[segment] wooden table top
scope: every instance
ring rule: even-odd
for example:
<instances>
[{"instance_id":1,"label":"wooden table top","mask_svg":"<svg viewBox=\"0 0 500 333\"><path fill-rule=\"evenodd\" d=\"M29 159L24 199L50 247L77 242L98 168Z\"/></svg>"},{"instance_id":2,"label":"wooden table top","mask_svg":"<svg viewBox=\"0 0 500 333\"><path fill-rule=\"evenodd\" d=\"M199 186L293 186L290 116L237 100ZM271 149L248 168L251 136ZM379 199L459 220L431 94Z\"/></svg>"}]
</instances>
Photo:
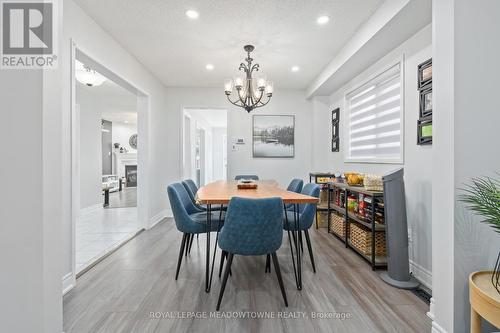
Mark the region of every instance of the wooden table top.
<instances>
[{"instance_id":1,"label":"wooden table top","mask_svg":"<svg viewBox=\"0 0 500 333\"><path fill-rule=\"evenodd\" d=\"M228 204L232 197L254 198L255 199L276 197L280 197L285 204L295 204L318 203L319 199L314 197L297 193L284 190L279 187L277 181L257 181L258 186L257 189L237 189L237 181L216 181L200 188L197 192L196 197L197 204Z\"/></svg>"},{"instance_id":2,"label":"wooden table top","mask_svg":"<svg viewBox=\"0 0 500 333\"><path fill-rule=\"evenodd\" d=\"M481 331L480 319L478 319L477 314L478 314L498 328L500 328L500 295L493 285L491 279L493 272L491 271L481 271L472 273L469 277L469 295L471 307L473 311L471 313L471 332L473 333Z\"/></svg>"},{"instance_id":3,"label":"wooden table top","mask_svg":"<svg viewBox=\"0 0 500 333\"><path fill-rule=\"evenodd\" d=\"M491 279L493 272L491 271L481 271L470 274L470 288L474 291L478 292L481 296L500 309L500 295L493 285Z\"/></svg>"}]
</instances>

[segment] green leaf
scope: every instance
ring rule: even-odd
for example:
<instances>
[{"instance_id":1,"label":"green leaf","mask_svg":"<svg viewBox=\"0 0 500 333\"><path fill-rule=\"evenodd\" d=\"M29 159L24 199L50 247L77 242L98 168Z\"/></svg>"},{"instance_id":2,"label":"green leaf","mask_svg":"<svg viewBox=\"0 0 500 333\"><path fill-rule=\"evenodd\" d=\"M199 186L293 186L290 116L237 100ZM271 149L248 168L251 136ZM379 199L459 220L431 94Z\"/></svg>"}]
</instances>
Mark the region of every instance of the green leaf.
<instances>
[{"instance_id":1,"label":"green leaf","mask_svg":"<svg viewBox=\"0 0 500 333\"><path fill-rule=\"evenodd\" d=\"M472 211L483 217L482 222L491 226L496 232L500 233L500 180L488 177L479 177L477 178L472 178L470 184L466 184L464 188L460 189L463 192L458 197L460 201L465 203L468 208Z\"/></svg>"}]
</instances>

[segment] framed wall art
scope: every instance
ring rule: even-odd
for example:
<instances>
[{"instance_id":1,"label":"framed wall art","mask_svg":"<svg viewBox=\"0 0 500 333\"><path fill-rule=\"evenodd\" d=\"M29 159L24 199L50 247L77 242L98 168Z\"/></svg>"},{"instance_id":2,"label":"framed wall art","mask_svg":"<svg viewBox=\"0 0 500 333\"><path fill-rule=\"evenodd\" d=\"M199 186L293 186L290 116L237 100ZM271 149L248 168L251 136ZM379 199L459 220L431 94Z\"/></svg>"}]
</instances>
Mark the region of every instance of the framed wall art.
<instances>
[{"instance_id":1,"label":"framed wall art","mask_svg":"<svg viewBox=\"0 0 500 333\"><path fill-rule=\"evenodd\" d=\"M417 143L420 145L427 145L432 144L433 127L432 126L432 117L426 117L428 118L419 119L417 123L417 136L418 134Z\"/></svg>"},{"instance_id":2,"label":"framed wall art","mask_svg":"<svg viewBox=\"0 0 500 333\"><path fill-rule=\"evenodd\" d=\"M332 134L331 151L334 152L339 152L339 148L340 144L339 140L340 140L339 128L340 116L340 110L341 109L337 108L332 111L332 120L331 118L332 125Z\"/></svg>"},{"instance_id":3,"label":"framed wall art","mask_svg":"<svg viewBox=\"0 0 500 333\"><path fill-rule=\"evenodd\" d=\"M432 86L430 86L420 91L420 118L423 118L432 115L433 108L432 97Z\"/></svg>"},{"instance_id":4,"label":"framed wall art","mask_svg":"<svg viewBox=\"0 0 500 333\"><path fill-rule=\"evenodd\" d=\"M294 158L294 137L295 117L292 115L253 115L253 157L258 158Z\"/></svg>"},{"instance_id":5,"label":"framed wall art","mask_svg":"<svg viewBox=\"0 0 500 333\"><path fill-rule=\"evenodd\" d=\"M432 72L432 59L429 59L418 65L417 70L418 79L417 82L419 94L419 118L417 121L417 145L425 145L432 144L432 117L433 113Z\"/></svg>"},{"instance_id":6,"label":"framed wall art","mask_svg":"<svg viewBox=\"0 0 500 333\"><path fill-rule=\"evenodd\" d=\"M424 89L427 85L431 85L432 83L432 59L430 59L418 65L418 89L420 90Z\"/></svg>"}]
</instances>

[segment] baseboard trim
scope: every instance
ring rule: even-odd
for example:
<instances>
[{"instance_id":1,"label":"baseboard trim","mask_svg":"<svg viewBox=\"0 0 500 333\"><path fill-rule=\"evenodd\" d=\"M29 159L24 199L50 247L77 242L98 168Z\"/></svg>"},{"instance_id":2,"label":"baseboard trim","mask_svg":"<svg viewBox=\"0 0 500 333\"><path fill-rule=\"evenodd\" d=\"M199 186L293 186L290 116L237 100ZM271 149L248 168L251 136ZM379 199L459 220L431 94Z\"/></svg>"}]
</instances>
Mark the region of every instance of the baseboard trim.
<instances>
[{"instance_id":1,"label":"baseboard trim","mask_svg":"<svg viewBox=\"0 0 500 333\"><path fill-rule=\"evenodd\" d=\"M435 302L434 304L434 299L432 296L430 299L429 311L426 314L430 319L434 321L435 317L434 312Z\"/></svg>"},{"instance_id":2,"label":"baseboard trim","mask_svg":"<svg viewBox=\"0 0 500 333\"><path fill-rule=\"evenodd\" d=\"M411 260L410 261L410 272L412 272L413 276L423 285L430 290L432 290L432 273L418 264Z\"/></svg>"},{"instance_id":3,"label":"baseboard trim","mask_svg":"<svg viewBox=\"0 0 500 333\"><path fill-rule=\"evenodd\" d=\"M80 216L91 213L97 211L104 208L102 204L96 204L91 206L90 206L80 209L79 213L79 217Z\"/></svg>"},{"instance_id":4,"label":"baseboard trim","mask_svg":"<svg viewBox=\"0 0 500 333\"><path fill-rule=\"evenodd\" d=\"M432 327L431 332L434 333L447 333L447 331L443 328L435 321L432 322Z\"/></svg>"},{"instance_id":5,"label":"baseboard trim","mask_svg":"<svg viewBox=\"0 0 500 333\"><path fill-rule=\"evenodd\" d=\"M75 276L74 276L73 272L71 272L62 277L62 292L63 296L74 288L76 280Z\"/></svg>"},{"instance_id":6,"label":"baseboard trim","mask_svg":"<svg viewBox=\"0 0 500 333\"><path fill-rule=\"evenodd\" d=\"M149 222L149 226L148 229L150 229L157 225L157 224L165 218L172 217L173 217L173 214L171 210L169 209L164 209L157 214L150 218Z\"/></svg>"}]
</instances>

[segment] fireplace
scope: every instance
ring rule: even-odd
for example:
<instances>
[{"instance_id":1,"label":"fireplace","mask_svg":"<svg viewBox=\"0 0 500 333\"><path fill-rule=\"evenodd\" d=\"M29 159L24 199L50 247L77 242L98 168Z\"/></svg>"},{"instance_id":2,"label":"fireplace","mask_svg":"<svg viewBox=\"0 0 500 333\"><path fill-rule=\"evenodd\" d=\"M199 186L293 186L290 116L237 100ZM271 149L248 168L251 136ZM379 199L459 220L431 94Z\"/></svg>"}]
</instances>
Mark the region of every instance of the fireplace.
<instances>
[{"instance_id":1,"label":"fireplace","mask_svg":"<svg viewBox=\"0 0 500 333\"><path fill-rule=\"evenodd\" d=\"M126 183L127 187L136 187L137 185L137 165L125 165L125 175Z\"/></svg>"}]
</instances>

